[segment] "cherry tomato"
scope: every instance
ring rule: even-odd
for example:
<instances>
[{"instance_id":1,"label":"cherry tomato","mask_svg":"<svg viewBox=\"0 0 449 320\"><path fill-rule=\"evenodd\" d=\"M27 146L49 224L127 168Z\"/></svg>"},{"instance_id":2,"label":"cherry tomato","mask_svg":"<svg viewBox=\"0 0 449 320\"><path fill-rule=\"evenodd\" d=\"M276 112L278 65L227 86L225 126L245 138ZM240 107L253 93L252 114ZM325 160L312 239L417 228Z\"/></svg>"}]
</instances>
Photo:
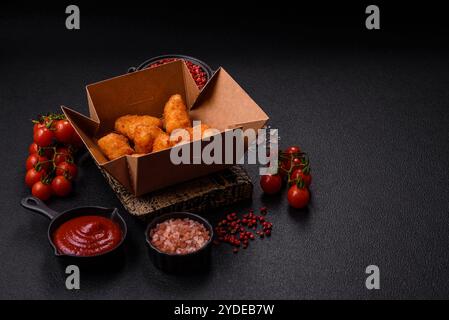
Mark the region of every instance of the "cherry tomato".
<instances>
[{"instance_id":1,"label":"cherry tomato","mask_svg":"<svg viewBox=\"0 0 449 320\"><path fill-rule=\"evenodd\" d=\"M301 150L299 146L289 146L285 151L285 153L292 154L297 154L301 152Z\"/></svg>"},{"instance_id":2,"label":"cherry tomato","mask_svg":"<svg viewBox=\"0 0 449 320\"><path fill-rule=\"evenodd\" d=\"M55 159L55 165L59 165L60 163L65 162L72 160L72 156L70 151L68 148L64 147L58 147L56 150L56 155L54 161Z\"/></svg>"},{"instance_id":3,"label":"cherry tomato","mask_svg":"<svg viewBox=\"0 0 449 320\"><path fill-rule=\"evenodd\" d=\"M77 166L74 164L66 162L62 162L58 164L56 168L56 175L60 176L59 175L67 177L70 180L75 178L77 174Z\"/></svg>"},{"instance_id":4,"label":"cherry tomato","mask_svg":"<svg viewBox=\"0 0 449 320\"><path fill-rule=\"evenodd\" d=\"M42 149L41 147L41 153L43 153L43 155L49 159L53 159L54 153L54 148L46 148Z\"/></svg>"},{"instance_id":5,"label":"cherry tomato","mask_svg":"<svg viewBox=\"0 0 449 320\"><path fill-rule=\"evenodd\" d=\"M281 166L285 171L289 171L292 166L293 170L297 168L304 168L304 164L300 158L295 157L295 158L291 159L293 160L287 159L283 161L282 160Z\"/></svg>"},{"instance_id":6,"label":"cherry tomato","mask_svg":"<svg viewBox=\"0 0 449 320\"><path fill-rule=\"evenodd\" d=\"M32 154L37 154L39 151L39 146L34 142L32 143L31 143L28 150L29 150L29 154L31 155Z\"/></svg>"},{"instance_id":7,"label":"cherry tomato","mask_svg":"<svg viewBox=\"0 0 449 320\"><path fill-rule=\"evenodd\" d=\"M260 183L261 187L265 193L270 194L275 194L279 192L282 186L282 178L278 175L263 175L260 180Z\"/></svg>"},{"instance_id":8,"label":"cherry tomato","mask_svg":"<svg viewBox=\"0 0 449 320\"><path fill-rule=\"evenodd\" d=\"M72 185L70 181L66 178L63 176L56 176L53 180L51 184L51 188L55 194L62 197L66 196L70 193L72 189Z\"/></svg>"},{"instance_id":9,"label":"cherry tomato","mask_svg":"<svg viewBox=\"0 0 449 320\"><path fill-rule=\"evenodd\" d=\"M288 201L290 205L291 206L298 209L303 208L305 208L308 204L310 200L310 193L308 189L306 187L302 188L298 188L297 184L292 186L291 186L288 192Z\"/></svg>"},{"instance_id":10,"label":"cherry tomato","mask_svg":"<svg viewBox=\"0 0 449 320\"><path fill-rule=\"evenodd\" d=\"M54 136L53 132L49 129L45 127L36 130L33 137L34 137L34 142L38 144L41 147L47 147L51 145L53 141Z\"/></svg>"},{"instance_id":11,"label":"cherry tomato","mask_svg":"<svg viewBox=\"0 0 449 320\"><path fill-rule=\"evenodd\" d=\"M294 170L292 174L290 179L293 181L295 181L299 179L301 179L303 180L306 187L309 187L311 183L312 179L311 175L310 174L306 174L302 171L303 170L299 168L295 170Z\"/></svg>"},{"instance_id":12,"label":"cherry tomato","mask_svg":"<svg viewBox=\"0 0 449 320\"><path fill-rule=\"evenodd\" d=\"M68 144L72 142L75 132L72 126L68 120L58 120L55 125L55 136L57 140L63 143L67 143Z\"/></svg>"},{"instance_id":13,"label":"cherry tomato","mask_svg":"<svg viewBox=\"0 0 449 320\"><path fill-rule=\"evenodd\" d=\"M44 156L39 156L37 153L29 155L26 161L26 169L29 170L33 168L39 163L40 163L41 168L45 169L46 171L49 167L50 163L48 162L48 158Z\"/></svg>"},{"instance_id":14,"label":"cherry tomato","mask_svg":"<svg viewBox=\"0 0 449 320\"><path fill-rule=\"evenodd\" d=\"M52 188L49 184L45 184L41 181L37 181L32 187L32 195L44 201L49 199L51 197L53 190L52 192Z\"/></svg>"},{"instance_id":15,"label":"cherry tomato","mask_svg":"<svg viewBox=\"0 0 449 320\"><path fill-rule=\"evenodd\" d=\"M32 187L36 182L41 181L41 178L45 175L46 171L43 169L42 169L39 171L38 172L35 168L31 168L31 169L27 171L25 178L25 182L27 186Z\"/></svg>"},{"instance_id":16,"label":"cherry tomato","mask_svg":"<svg viewBox=\"0 0 449 320\"><path fill-rule=\"evenodd\" d=\"M45 128L45 124L41 123L35 123L33 127L33 135L35 134L37 130L41 128Z\"/></svg>"},{"instance_id":17,"label":"cherry tomato","mask_svg":"<svg viewBox=\"0 0 449 320\"><path fill-rule=\"evenodd\" d=\"M288 171L290 171L290 169L293 165L293 169L291 171L293 171L298 168L303 168L304 166L300 158L294 157L296 158L291 159L287 159L280 162L279 167L280 167L279 172L282 177L287 177Z\"/></svg>"},{"instance_id":18,"label":"cherry tomato","mask_svg":"<svg viewBox=\"0 0 449 320\"><path fill-rule=\"evenodd\" d=\"M29 147L29 154L42 154L49 159L52 159L54 153L53 148L49 147L50 148L42 148L38 146L34 141Z\"/></svg>"}]
</instances>

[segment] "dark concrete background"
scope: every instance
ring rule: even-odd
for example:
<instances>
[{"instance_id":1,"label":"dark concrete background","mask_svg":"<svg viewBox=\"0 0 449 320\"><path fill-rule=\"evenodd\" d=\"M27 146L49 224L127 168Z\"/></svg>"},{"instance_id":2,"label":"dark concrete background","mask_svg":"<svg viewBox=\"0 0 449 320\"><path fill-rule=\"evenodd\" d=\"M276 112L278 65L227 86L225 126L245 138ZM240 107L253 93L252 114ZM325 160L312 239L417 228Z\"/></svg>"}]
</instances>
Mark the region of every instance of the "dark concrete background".
<instances>
[{"instance_id":1,"label":"dark concrete background","mask_svg":"<svg viewBox=\"0 0 449 320\"><path fill-rule=\"evenodd\" d=\"M95 299L99 298L150 299L222 299L245 298L271 299L326 298L445 298L449 296L448 268L449 116L447 31L438 19L416 20L418 25L402 24L392 18L393 11L384 10L382 30L370 33L364 27L364 8L360 5L337 16L320 8L306 8L297 15L286 7L263 10L260 15L237 11L230 7L175 10L164 8L142 8L134 4L107 9L81 4L81 31L69 31L64 28L64 5L30 6L15 3L0 12L0 53L1 171L3 185L0 189L0 298L30 298ZM278 197L263 197L258 186L257 166L247 166L256 187L252 202L209 213L207 217L213 221L230 211L268 206L274 227L272 238L253 242L248 250L233 256L228 246L214 249L210 273L194 276L173 276L162 273L151 264L146 253L142 224L125 214L129 229L126 263L120 271L97 274L82 272L81 291L66 291L64 270L52 255L46 236L47 220L20 207L19 200L30 193L23 182L28 145L32 140L30 119L43 112L56 111L62 103L87 114L84 85L121 74L149 57L165 53L183 53L202 59L214 67L223 66L269 114L271 127L280 128L281 145L298 144L310 154L313 173L312 202L307 211L289 210L285 193ZM89 156L80 161L80 174L74 194L65 199L53 199L48 205L57 210L86 205L116 206L125 212ZM381 273L381 291L368 291L365 287L365 267L371 264L379 265ZM422 13L441 15L441 10L422 9ZM216 13L215 21L206 14Z\"/></svg>"}]
</instances>

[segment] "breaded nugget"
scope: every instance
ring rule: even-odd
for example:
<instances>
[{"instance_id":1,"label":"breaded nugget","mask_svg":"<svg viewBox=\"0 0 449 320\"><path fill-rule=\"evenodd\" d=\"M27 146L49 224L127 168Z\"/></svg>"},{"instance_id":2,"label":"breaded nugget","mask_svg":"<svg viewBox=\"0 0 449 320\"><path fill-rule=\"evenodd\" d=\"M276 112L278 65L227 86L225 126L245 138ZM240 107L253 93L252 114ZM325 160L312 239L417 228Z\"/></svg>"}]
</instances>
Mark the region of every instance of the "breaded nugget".
<instances>
[{"instance_id":1,"label":"breaded nugget","mask_svg":"<svg viewBox=\"0 0 449 320\"><path fill-rule=\"evenodd\" d=\"M171 148L172 146L172 144L170 140L170 136L166 133L162 131L155 139L153 144L153 148L152 152L156 152L161 150Z\"/></svg>"},{"instance_id":2,"label":"breaded nugget","mask_svg":"<svg viewBox=\"0 0 449 320\"><path fill-rule=\"evenodd\" d=\"M113 160L120 157L124 155L131 155L134 151L130 146L128 142L127 138L119 134L114 133L110 133L98 140L98 144L100 148L109 160Z\"/></svg>"},{"instance_id":3,"label":"breaded nugget","mask_svg":"<svg viewBox=\"0 0 449 320\"><path fill-rule=\"evenodd\" d=\"M207 136L206 130L210 129L210 127L206 124L201 124L198 129L198 127L199 126L192 127L187 129L189 132L191 141L192 140L198 140L198 137L196 136L200 136L200 138L201 139ZM200 129L200 135L199 135L197 131Z\"/></svg>"},{"instance_id":4,"label":"breaded nugget","mask_svg":"<svg viewBox=\"0 0 449 320\"><path fill-rule=\"evenodd\" d=\"M187 143L191 141L202 139L208 136L215 134L215 131L209 130L212 132L207 132L208 129L212 129L208 125L204 124L199 125L201 126L190 127L181 129L176 129L171 133L170 138L172 146L184 143ZM195 130L200 130L199 133ZM200 138L196 137L199 136Z\"/></svg>"},{"instance_id":5,"label":"breaded nugget","mask_svg":"<svg viewBox=\"0 0 449 320\"><path fill-rule=\"evenodd\" d=\"M152 151L155 138L161 133L163 132L159 127L155 126L140 125L135 128L134 137L134 144L135 152L140 154L144 154L149 153Z\"/></svg>"},{"instance_id":6,"label":"breaded nugget","mask_svg":"<svg viewBox=\"0 0 449 320\"><path fill-rule=\"evenodd\" d=\"M163 114L165 127L167 133L172 133L175 129L182 128L187 128L191 126L191 122L189 116L187 108L180 94L172 95L165 105Z\"/></svg>"},{"instance_id":7,"label":"breaded nugget","mask_svg":"<svg viewBox=\"0 0 449 320\"><path fill-rule=\"evenodd\" d=\"M174 145L182 143L187 143L191 141L191 129L193 128L177 128L179 129L175 129L170 135L170 140L172 145Z\"/></svg>"},{"instance_id":8,"label":"breaded nugget","mask_svg":"<svg viewBox=\"0 0 449 320\"><path fill-rule=\"evenodd\" d=\"M118 118L115 122L115 130L120 133L132 140L134 140L134 135L136 127L141 125L152 126L156 126L162 128L162 123L161 119L147 115L126 115Z\"/></svg>"}]
</instances>

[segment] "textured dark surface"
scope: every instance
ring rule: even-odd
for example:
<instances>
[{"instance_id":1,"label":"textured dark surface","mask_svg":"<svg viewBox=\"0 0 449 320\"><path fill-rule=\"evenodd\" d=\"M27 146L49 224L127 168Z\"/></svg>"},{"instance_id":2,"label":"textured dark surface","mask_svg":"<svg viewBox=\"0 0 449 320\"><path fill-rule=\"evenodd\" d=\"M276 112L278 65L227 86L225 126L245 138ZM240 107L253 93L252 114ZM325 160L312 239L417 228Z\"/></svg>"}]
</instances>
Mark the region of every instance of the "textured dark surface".
<instances>
[{"instance_id":1,"label":"textured dark surface","mask_svg":"<svg viewBox=\"0 0 449 320\"><path fill-rule=\"evenodd\" d=\"M447 34L433 29L407 34L369 33L363 29L363 7L359 31L354 33L332 29L316 30L280 24L275 30L240 18L231 28L218 23L205 30L198 25L181 26L168 19L157 21L142 14L132 20L137 8L123 9L108 16L100 10L98 16L90 15L88 9L82 9L81 31L69 32L64 27L64 7L55 13L27 11L25 6L15 13L0 12L1 135L0 242L0 298L48 298L81 299L110 298L178 299L285 298L449 298L449 234L448 197L449 191L449 69L448 50L439 45L447 42ZM233 256L228 246L214 249L211 271L204 275L176 276L163 274L150 263L146 250L143 233L145 226L133 217L124 215L129 227L125 264L120 271L97 273L82 272L81 291L66 291L64 269L52 255L46 236L48 220L19 206L19 200L30 193L24 185L24 163L31 138L30 119L40 112L56 111L62 103L87 114L84 85L120 74L151 56L173 52L195 56L216 67L222 65L270 115L272 127L279 128L282 145L298 144L310 154L313 173L312 202L308 210L299 212L288 208L285 194L278 197L263 197L258 186L257 166L246 166L255 184L254 201L228 210L238 210L265 205L274 224L273 237L252 243L248 250ZM83 205L116 206L124 210L90 157L80 161L80 174L75 193L68 198L52 200L48 205L57 210ZM365 267L371 264L379 265L381 273L381 291L365 290ZM205 215L212 221L229 211L221 210ZM192 41L192 36L202 40L199 45Z\"/></svg>"}]
</instances>

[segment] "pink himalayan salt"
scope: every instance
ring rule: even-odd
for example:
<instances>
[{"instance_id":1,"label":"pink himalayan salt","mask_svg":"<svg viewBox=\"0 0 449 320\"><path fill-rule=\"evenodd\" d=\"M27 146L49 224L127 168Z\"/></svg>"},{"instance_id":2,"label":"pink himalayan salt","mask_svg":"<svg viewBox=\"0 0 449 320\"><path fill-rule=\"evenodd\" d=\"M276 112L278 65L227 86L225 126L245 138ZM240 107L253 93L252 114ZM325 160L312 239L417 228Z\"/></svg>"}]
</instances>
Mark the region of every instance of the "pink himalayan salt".
<instances>
[{"instance_id":1,"label":"pink himalayan salt","mask_svg":"<svg viewBox=\"0 0 449 320\"><path fill-rule=\"evenodd\" d=\"M156 225L150 232L150 240L152 245L162 252L172 254L186 254L194 252L200 249L209 241L210 237L209 232L203 224L194 220L187 218L182 219L179 218L175 219L169 219Z\"/></svg>"}]
</instances>

